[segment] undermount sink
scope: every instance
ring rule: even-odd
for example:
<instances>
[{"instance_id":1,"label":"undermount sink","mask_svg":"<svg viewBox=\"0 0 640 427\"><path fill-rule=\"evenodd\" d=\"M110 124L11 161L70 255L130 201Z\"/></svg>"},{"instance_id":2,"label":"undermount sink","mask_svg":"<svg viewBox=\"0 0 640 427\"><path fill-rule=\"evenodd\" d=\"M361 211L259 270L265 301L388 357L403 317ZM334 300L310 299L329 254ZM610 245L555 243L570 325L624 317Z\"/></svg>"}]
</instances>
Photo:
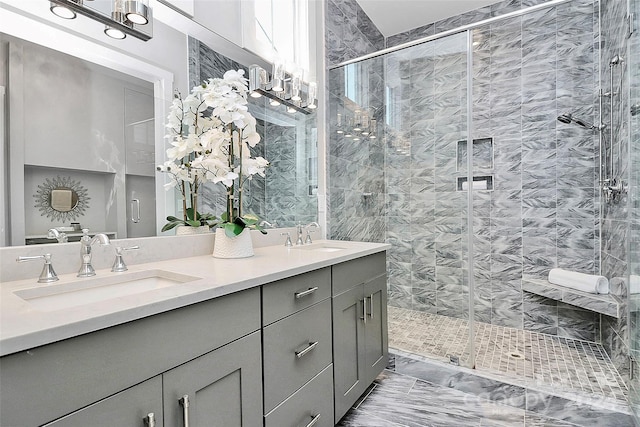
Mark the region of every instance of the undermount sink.
<instances>
[{"instance_id":1,"label":"undermount sink","mask_svg":"<svg viewBox=\"0 0 640 427\"><path fill-rule=\"evenodd\" d=\"M73 282L40 286L40 287L15 291L14 294L26 301L35 308L42 311L54 311L67 308L76 307L92 303L136 294L201 279L197 277L156 269L141 271L114 274L106 276L96 276L92 278L74 280Z\"/></svg>"},{"instance_id":2,"label":"undermount sink","mask_svg":"<svg viewBox=\"0 0 640 427\"><path fill-rule=\"evenodd\" d=\"M348 248L344 247L341 247L339 244L331 242L321 242L319 243L315 243L307 245L297 246L295 247L296 249L313 251L318 252L334 252L344 250Z\"/></svg>"}]
</instances>

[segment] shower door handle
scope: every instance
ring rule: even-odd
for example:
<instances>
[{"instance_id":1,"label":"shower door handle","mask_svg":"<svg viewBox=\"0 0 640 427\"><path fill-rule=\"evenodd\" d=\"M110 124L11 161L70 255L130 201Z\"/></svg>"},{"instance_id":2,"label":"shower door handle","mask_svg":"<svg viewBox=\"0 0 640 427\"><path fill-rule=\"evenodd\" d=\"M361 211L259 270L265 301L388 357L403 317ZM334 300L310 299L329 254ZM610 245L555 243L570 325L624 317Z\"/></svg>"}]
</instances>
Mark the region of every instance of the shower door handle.
<instances>
[{"instance_id":1,"label":"shower door handle","mask_svg":"<svg viewBox=\"0 0 640 427\"><path fill-rule=\"evenodd\" d=\"M370 310L369 315L372 320L374 317L374 294L372 294L368 297L370 305L369 312Z\"/></svg>"},{"instance_id":2,"label":"shower door handle","mask_svg":"<svg viewBox=\"0 0 640 427\"><path fill-rule=\"evenodd\" d=\"M140 222L140 203L139 199L132 199L131 202L131 219L133 223L136 223Z\"/></svg>"}]
</instances>

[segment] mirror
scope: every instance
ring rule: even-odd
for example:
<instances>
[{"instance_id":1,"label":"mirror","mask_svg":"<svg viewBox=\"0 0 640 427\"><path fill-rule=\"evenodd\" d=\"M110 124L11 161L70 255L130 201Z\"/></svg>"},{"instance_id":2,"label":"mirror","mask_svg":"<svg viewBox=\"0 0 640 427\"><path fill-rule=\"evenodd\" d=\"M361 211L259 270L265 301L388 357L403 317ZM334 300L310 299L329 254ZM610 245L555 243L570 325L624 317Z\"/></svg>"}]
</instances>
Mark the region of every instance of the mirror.
<instances>
[{"instance_id":1,"label":"mirror","mask_svg":"<svg viewBox=\"0 0 640 427\"><path fill-rule=\"evenodd\" d=\"M59 221L65 223L69 221L73 221L82 216L88 207L89 199L87 190L82 186L80 182L74 180L70 177L58 177L51 179L46 179L44 183L40 184L36 193L33 197L36 199L35 207L41 212L41 216L45 216L55 221Z\"/></svg>"},{"instance_id":2,"label":"mirror","mask_svg":"<svg viewBox=\"0 0 640 427\"><path fill-rule=\"evenodd\" d=\"M158 235L167 215L180 214L181 204L173 193L164 190L165 177L155 171L155 165L163 163L166 146L164 123L174 88L186 94L193 83L211 77L217 77L238 64L217 53L205 44L159 22L154 22L154 38L145 43L134 40L128 47L137 51L124 54L121 48L97 45L75 38L66 39L68 32L57 28L56 38L46 33L54 27L38 21L44 32L24 31L28 25L17 16L15 25L4 28L0 36L0 88L8 87L3 118L9 146L30 140L29 144L17 158L12 154L4 159L12 186L4 185L6 191L3 216L10 219L0 240L1 245L24 245L26 236L46 234L49 228L69 225L69 221L76 221L96 232L104 231L118 238ZM263 98L252 101L251 110L263 131L260 148L271 163L265 179L252 181L246 200L248 210L279 226L292 226L298 221L317 221L317 149L315 116L293 115L274 109ZM43 84L56 90L47 98L25 70L25 64L30 61L35 73L50 78L56 74L60 80ZM204 211L220 216L220 188L205 188ZM86 193L67 185L53 185L34 200L38 185L58 178L67 178L81 185ZM16 45L21 52L17 67L11 66L17 57L9 53ZM45 50L59 59L36 61ZM147 230L135 231L134 226L147 225ZM19 97L15 98L18 86L24 89ZM115 121L119 122L116 128L106 126ZM35 21L29 20L32 29Z\"/></svg>"}]
</instances>

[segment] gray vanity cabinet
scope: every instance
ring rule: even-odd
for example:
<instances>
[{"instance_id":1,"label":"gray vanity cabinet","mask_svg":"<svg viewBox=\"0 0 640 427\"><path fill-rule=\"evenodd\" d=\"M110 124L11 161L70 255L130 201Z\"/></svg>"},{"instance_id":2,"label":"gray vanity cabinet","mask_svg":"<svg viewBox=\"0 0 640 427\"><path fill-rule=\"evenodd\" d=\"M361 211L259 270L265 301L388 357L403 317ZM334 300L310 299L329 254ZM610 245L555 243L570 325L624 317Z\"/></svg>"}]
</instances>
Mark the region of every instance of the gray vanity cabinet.
<instances>
[{"instance_id":1,"label":"gray vanity cabinet","mask_svg":"<svg viewBox=\"0 0 640 427\"><path fill-rule=\"evenodd\" d=\"M333 426L333 390L331 306L331 268L327 267L263 286L263 346L265 427L307 426L326 427Z\"/></svg>"},{"instance_id":2,"label":"gray vanity cabinet","mask_svg":"<svg viewBox=\"0 0 640 427\"><path fill-rule=\"evenodd\" d=\"M339 421L358 398L386 366L388 357L387 319L386 265L385 253L379 253L333 266L333 317L334 363L335 423Z\"/></svg>"},{"instance_id":3,"label":"gray vanity cabinet","mask_svg":"<svg viewBox=\"0 0 640 427\"><path fill-rule=\"evenodd\" d=\"M55 426L123 426L144 427L143 417L150 412L154 413L157 427L162 426L163 389L153 386L160 377L165 386L177 384L182 394L195 393L196 407L200 401L208 401L206 385L217 384L209 389L216 393L224 385L216 379L226 371L231 382L242 373L241 386L253 392L242 395L244 407L257 409L259 424L262 416L260 334L260 288L253 288L65 340L5 356L0 359L0 426L15 427L35 426L56 421ZM180 369L184 376L194 380L192 385L172 381L174 369ZM106 420L120 417L128 422L102 424L98 422L76 423L87 419ZM172 421L163 423L167 427L183 426ZM212 426L194 421L192 425ZM172 408L168 408L167 414L173 416ZM226 386L225 390L233 390L233 386ZM199 366L206 370L197 373ZM149 380L152 386L143 386Z\"/></svg>"},{"instance_id":4,"label":"gray vanity cabinet","mask_svg":"<svg viewBox=\"0 0 640 427\"><path fill-rule=\"evenodd\" d=\"M262 395L260 385L262 381L260 332L256 332L202 356L163 374L163 395L165 414L165 422L166 426L213 427L250 427L262 425Z\"/></svg>"},{"instance_id":5,"label":"gray vanity cabinet","mask_svg":"<svg viewBox=\"0 0 640 427\"><path fill-rule=\"evenodd\" d=\"M121 392L57 420L47 424L43 427L110 427L117 426L148 427L151 423L157 427L163 427L162 382L161 376L157 376L140 384Z\"/></svg>"}]
</instances>

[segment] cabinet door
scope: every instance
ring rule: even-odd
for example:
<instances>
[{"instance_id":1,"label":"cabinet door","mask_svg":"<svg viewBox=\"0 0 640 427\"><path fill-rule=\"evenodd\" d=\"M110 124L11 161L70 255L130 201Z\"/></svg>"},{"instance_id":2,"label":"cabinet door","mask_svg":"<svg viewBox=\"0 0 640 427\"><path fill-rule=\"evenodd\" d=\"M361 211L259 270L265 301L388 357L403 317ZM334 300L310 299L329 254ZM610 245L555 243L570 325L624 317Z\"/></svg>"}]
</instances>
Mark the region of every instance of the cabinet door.
<instances>
[{"instance_id":1,"label":"cabinet door","mask_svg":"<svg viewBox=\"0 0 640 427\"><path fill-rule=\"evenodd\" d=\"M163 392L165 415L165 425L175 427L253 427L262 425L262 381L260 333L256 332L193 360L168 372L163 375L164 387Z\"/></svg>"},{"instance_id":2,"label":"cabinet door","mask_svg":"<svg viewBox=\"0 0 640 427\"><path fill-rule=\"evenodd\" d=\"M148 427L150 418L155 421L155 427L163 427L162 398L162 378L158 376L140 384L50 423L43 427L111 427L115 426Z\"/></svg>"},{"instance_id":3,"label":"cabinet door","mask_svg":"<svg viewBox=\"0 0 640 427\"><path fill-rule=\"evenodd\" d=\"M364 332L364 312L365 307L363 295L363 286L359 285L333 298L334 370L334 377L335 421L337 423L361 394L365 391L367 385L364 380L365 368L365 363L362 359L365 351Z\"/></svg>"},{"instance_id":4,"label":"cabinet door","mask_svg":"<svg viewBox=\"0 0 640 427\"><path fill-rule=\"evenodd\" d=\"M364 360L366 368L365 381L369 384L384 370L388 362L388 340L387 317L387 288L386 275L382 275L364 284L364 296L367 306L367 320L364 328L365 352Z\"/></svg>"}]
</instances>

